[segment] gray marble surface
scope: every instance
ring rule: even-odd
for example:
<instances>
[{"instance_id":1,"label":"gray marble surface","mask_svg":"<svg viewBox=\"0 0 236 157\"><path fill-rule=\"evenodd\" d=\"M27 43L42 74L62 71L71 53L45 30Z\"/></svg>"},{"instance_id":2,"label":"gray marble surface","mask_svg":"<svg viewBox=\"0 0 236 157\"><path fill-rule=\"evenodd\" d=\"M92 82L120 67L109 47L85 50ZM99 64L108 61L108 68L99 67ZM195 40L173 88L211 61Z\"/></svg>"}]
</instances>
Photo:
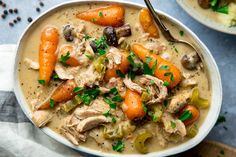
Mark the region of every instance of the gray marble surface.
<instances>
[{"instance_id":1,"label":"gray marble surface","mask_svg":"<svg viewBox=\"0 0 236 157\"><path fill-rule=\"evenodd\" d=\"M182 10L177 4L174 0L152 0L154 6L159 9L165 12L179 20L196 33L199 38L203 41L210 50L214 57L220 70L223 86L223 101L221 114L226 117L226 122L222 124L215 126L213 130L210 133L207 138L222 142L230 145L236 147L236 103L235 99L236 93L236 70L233 68L236 68L236 36L229 35L218 32L210 29L204 26L197 22ZM0 44L5 44L16 43L20 36L23 31L28 24L27 19L29 17L35 18L41 14L37 12L35 8L39 6L39 1L35 0L20 0L22 1L14 0L5 0L7 3L7 8L18 8L19 12L17 15L8 16L5 20L0 19ZM66 0L43 0L45 6L40 8L41 9L41 13L51 7ZM20 22L13 27L9 27L8 23L12 21L18 16L22 18L21 22ZM131 1L144 4L143 0L129 0ZM2 13L4 9L0 6L0 13Z\"/></svg>"}]
</instances>

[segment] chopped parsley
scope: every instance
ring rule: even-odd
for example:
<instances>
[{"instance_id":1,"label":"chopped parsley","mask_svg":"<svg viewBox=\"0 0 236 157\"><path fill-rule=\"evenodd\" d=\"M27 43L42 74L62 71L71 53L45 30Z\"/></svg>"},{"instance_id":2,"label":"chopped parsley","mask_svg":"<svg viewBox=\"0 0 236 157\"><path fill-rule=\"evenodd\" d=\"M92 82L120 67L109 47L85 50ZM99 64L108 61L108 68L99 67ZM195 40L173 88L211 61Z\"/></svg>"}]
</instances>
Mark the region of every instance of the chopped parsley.
<instances>
[{"instance_id":1,"label":"chopped parsley","mask_svg":"<svg viewBox=\"0 0 236 157\"><path fill-rule=\"evenodd\" d=\"M167 65L163 65L158 69L163 70L170 70L169 66Z\"/></svg>"},{"instance_id":2,"label":"chopped parsley","mask_svg":"<svg viewBox=\"0 0 236 157\"><path fill-rule=\"evenodd\" d=\"M145 104L143 103L142 102L143 111L146 113L148 110Z\"/></svg>"},{"instance_id":3,"label":"chopped parsley","mask_svg":"<svg viewBox=\"0 0 236 157\"><path fill-rule=\"evenodd\" d=\"M153 122L157 122L157 116L151 111L149 111L148 114L151 118Z\"/></svg>"},{"instance_id":4,"label":"chopped parsley","mask_svg":"<svg viewBox=\"0 0 236 157\"><path fill-rule=\"evenodd\" d=\"M171 121L171 126L174 130L176 127L176 123L173 121Z\"/></svg>"},{"instance_id":5,"label":"chopped parsley","mask_svg":"<svg viewBox=\"0 0 236 157\"><path fill-rule=\"evenodd\" d=\"M148 75L152 75L152 71L149 67L147 63L144 62L143 65L143 73Z\"/></svg>"},{"instance_id":6,"label":"chopped parsley","mask_svg":"<svg viewBox=\"0 0 236 157\"><path fill-rule=\"evenodd\" d=\"M172 72L167 72L163 74L165 75L163 76L170 76L170 80L173 81L174 81L174 77Z\"/></svg>"},{"instance_id":7,"label":"chopped parsley","mask_svg":"<svg viewBox=\"0 0 236 157\"><path fill-rule=\"evenodd\" d=\"M84 89L81 87L75 87L73 91L74 93L78 93L80 91Z\"/></svg>"},{"instance_id":8,"label":"chopped parsley","mask_svg":"<svg viewBox=\"0 0 236 157\"><path fill-rule=\"evenodd\" d=\"M219 6L218 0L212 0L210 4L213 11L220 12L218 13L228 14L229 10L228 4L227 4L224 6Z\"/></svg>"},{"instance_id":9,"label":"chopped parsley","mask_svg":"<svg viewBox=\"0 0 236 157\"><path fill-rule=\"evenodd\" d=\"M108 46L106 42L106 40L107 40L105 36L100 37L102 38L96 39L95 38L94 42L96 46L97 52L100 54L98 55L103 55L107 52L106 51L105 49L109 47Z\"/></svg>"},{"instance_id":10,"label":"chopped parsley","mask_svg":"<svg viewBox=\"0 0 236 157\"><path fill-rule=\"evenodd\" d=\"M82 94L78 94L78 95L81 99L82 101L85 105L89 105L90 104L92 100L96 99L97 97L100 93L100 92L99 88L94 88L90 89L86 89L82 91L84 92Z\"/></svg>"},{"instance_id":11,"label":"chopped parsley","mask_svg":"<svg viewBox=\"0 0 236 157\"><path fill-rule=\"evenodd\" d=\"M109 93L114 95L118 94L118 91L116 87L113 87L115 88L110 89Z\"/></svg>"},{"instance_id":12,"label":"chopped parsley","mask_svg":"<svg viewBox=\"0 0 236 157\"><path fill-rule=\"evenodd\" d=\"M184 36L184 31L180 30L182 31L179 31L180 36Z\"/></svg>"},{"instance_id":13,"label":"chopped parsley","mask_svg":"<svg viewBox=\"0 0 236 157\"><path fill-rule=\"evenodd\" d=\"M110 116L110 110L109 110L105 112L102 114L106 117Z\"/></svg>"},{"instance_id":14,"label":"chopped parsley","mask_svg":"<svg viewBox=\"0 0 236 157\"><path fill-rule=\"evenodd\" d=\"M168 86L171 84L167 81L164 81L163 85L167 87Z\"/></svg>"},{"instance_id":15,"label":"chopped parsley","mask_svg":"<svg viewBox=\"0 0 236 157\"><path fill-rule=\"evenodd\" d=\"M98 20L96 18L92 18L91 20L92 22L96 22Z\"/></svg>"},{"instance_id":16,"label":"chopped parsley","mask_svg":"<svg viewBox=\"0 0 236 157\"><path fill-rule=\"evenodd\" d=\"M122 152L125 146L123 142L120 140L117 141L112 144L112 146L113 150L118 152Z\"/></svg>"},{"instance_id":17,"label":"chopped parsley","mask_svg":"<svg viewBox=\"0 0 236 157\"><path fill-rule=\"evenodd\" d=\"M45 80L38 80L38 83L42 85L45 85Z\"/></svg>"},{"instance_id":18,"label":"chopped parsley","mask_svg":"<svg viewBox=\"0 0 236 157\"><path fill-rule=\"evenodd\" d=\"M59 80L59 78L58 74L54 73L52 76L52 79L55 80Z\"/></svg>"},{"instance_id":19,"label":"chopped parsley","mask_svg":"<svg viewBox=\"0 0 236 157\"><path fill-rule=\"evenodd\" d=\"M65 66L67 66L67 62L66 64L67 61L70 57L70 52L69 51L64 55L62 54L59 60L59 62Z\"/></svg>"},{"instance_id":20,"label":"chopped parsley","mask_svg":"<svg viewBox=\"0 0 236 157\"><path fill-rule=\"evenodd\" d=\"M86 34L85 35L83 38L86 40L90 39L92 37Z\"/></svg>"},{"instance_id":21,"label":"chopped parsley","mask_svg":"<svg viewBox=\"0 0 236 157\"><path fill-rule=\"evenodd\" d=\"M128 79L129 77L132 81L135 77L135 75L134 71L131 71L133 70L129 68L128 73Z\"/></svg>"},{"instance_id":22,"label":"chopped parsley","mask_svg":"<svg viewBox=\"0 0 236 157\"><path fill-rule=\"evenodd\" d=\"M117 107L116 103L115 103L110 99L108 97L104 97L103 99L108 105L109 103L110 108L115 109L116 109L116 105Z\"/></svg>"},{"instance_id":23,"label":"chopped parsley","mask_svg":"<svg viewBox=\"0 0 236 157\"><path fill-rule=\"evenodd\" d=\"M127 58L127 59L130 63L133 68L137 68L141 67L141 64L137 64L133 61L135 60L132 58L137 56L131 51L128 57Z\"/></svg>"},{"instance_id":24,"label":"chopped parsley","mask_svg":"<svg viewBox=\"0 0 236 157\"><path fill-rule=\"evenodd\" d=\"M113 97L112 100L113 101L118 102L122 102L123 100L123 98L119 95L117 95Z\"/></svg>"},{"instance_id":25,"label":"chopped parsley","mask_svg":"<svg viewBox=\"0 0 236 157\"><path fill-rule=\"evenodd\" d=\"M116 123L116 121L117 121L115 117L112 117L112 123Z\"/></svg>"},{"instance_id":26,"label":"chopped parsley","mask_svg":"<svg viewBox=\"0 0 236 157\"><path fill-rule=\"evenodd\" d=\"M152 70L152 74L153 76L157 67L157 60L155 60L154 65L152 67L151 72Z\"/></svg>"},{"instance_id":27,"label":"chopped parsley","mask_svg":"<svg viewBox=\"0 0 236 157\"><path fill-rule=\"evenodd\" d=\"M192 114L189 110L185 110L179 117L178 119L182 121L188 120L192 118Z\"/></svg>"},{"instance_id":28,"label":"chopped parsley","mask_svg":"<svg viewBox=\"0 0 236 157\"><path fill-rule=\"evenodd\" d=\"M116 70L116 73L119 77L124 78L125 78L125 74L122 73L121 70Z\"/></svg>"},{"instance_id":29,"label":"chopped parsley","mask_svg":"<svg viewBox=\"0 0 236 157\"><path fill-rule=\"evenodd\" d=\"M175 46L174 48L175 52L178 53L180 52L178 50Z\"/></svg>"},{"instance_id":30,"label":"chopped parsley","mask_svg":"<svg viewBox=\"0 0 236 157\"><path fill-rule=\"evenodd\" d=\"M150 80L150 84L152 85L156 83L152 80Z\"/></svg>"},{"instance_id":31,"label":"chopped parsley","mask_svg":"<svg viewBox=\"0 0 236 157\"><path fill-rule=\"evenodd\" d=\"M154 50L150 50L150 53L154 53Z\"/></svg>"},{"instance_id":32,"label":"chopped parsley","mask_svg":"<svg viewBox=\"0 0 236 157\"><path fill-rule=\"evenodd\" d=\"M99 15L101 18L103 15L103 14L100 10Z\"/></svg>"},{"instance_id":33,"label":"chopped parsley","mask_svg":"<svg viewBox=\"0 0 236 157\"><path fill-rule=\"evenodd\" d=\"M152 59L152 57L146 56L145 58L148 65L151 61Z\"/></svg>"},{"instance_id":34,"label":"chopped parsley","mask_svg":"<svg viewBox=\"0 0 236 157\"><path fill-rule=\"evenodd\" d=\"M93 56L88 54L85 54L85 55L89 60L93 60Z\"/></svg>"},{"instance_id":35,"label":"chopped parsley","mask_svg":"<svg viewBox=\"0 0 236 157\"><path fill-rule=\"evenodd\" d=\"M55 101L52 99L50 99L50 106L52 109L55 105Z\"/></svg>"}]
</instances>

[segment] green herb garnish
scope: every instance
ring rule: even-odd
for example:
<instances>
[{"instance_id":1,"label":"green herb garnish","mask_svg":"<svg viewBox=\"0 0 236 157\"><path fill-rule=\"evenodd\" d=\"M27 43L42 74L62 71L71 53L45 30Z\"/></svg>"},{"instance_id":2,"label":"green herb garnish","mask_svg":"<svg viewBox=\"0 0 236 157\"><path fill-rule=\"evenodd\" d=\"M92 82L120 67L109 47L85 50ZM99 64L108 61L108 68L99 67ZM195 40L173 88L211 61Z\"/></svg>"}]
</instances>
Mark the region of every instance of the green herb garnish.
<instances>
[{"instance_id":1,"label":"green herb garnish","mask_svg":"<svg viewBox=\"0 0 236 157\"><path fill-rule=\"evenodd\" d=\"M153 76L157 67L157 60L155 60L154 65L152 67L151 72L152 70L152 74Z\"/></svg>"},{"instance_id":2,"label":"green herb garnish","mask_svg":"<svg viewBox=\"0 0 236 157\"><path fill-rule=\"evenodd\" d=\"M86 34L85 35L83 38L86 40L90 39L92 37Z\"/></svg>"},{"instance_id":3,"label":"green herb garnish","mask_svg":"<svg viewBox=\"0 0 236 157\"><path fill-rule=\"evenodd\" d=\"M116 73L119 77L124 78L125 78L125 74L122 73L121 70L116 70Z\"/></svg>"},{"instance_id":4,"label":"green herb garnish","mask_svg":"<svg viewBox=\"0 0 236 157\"><path fill-rule=\"evenodd\" d=\"M118 91L116 87L115 87L111 89L110 89L109 93L115 95L119 94L118 93Z\"/></svg>"},{"instance_id":5,"label":"green herb garnish","mask_svg":"<svg viewBox=\"0 0 236 157\"><path fill-rule=\"evenodd\" d=\"M163 70L170 70L169 66L167 65L163 65L158 69Z\"/></svg>"},{"instance_id":6,"label":"green herb garnish","mask_svg":"<svg viewBox=\"0 0 236 157\"><path fill-rule=\"evenodd\" d=\"M91 20L92 22L96 22L98 20L96 18L92 18Z\"/></svg>"},{"instance_id":7,"label":"green herb garnish","mask_svg":"<svg viewBox=\"0 0 236 157\"><path fill-rule=\"evenodd\" d=\"M148 111L147 106L146 108L146 104L142 103L142 106L145 113Z\"/></svg>"},{"instance_id":8,"label":"green herb garnish","mask_svg":"<svg viewBox=\"0 0 236 157\"><path fill-rule=\"evenodd\" d=\"M151 118L153 122L157 122L157 116L151 111L149 111L148 114Z\"/></svg>"},{"instance_id":9,"label":"green herb garnish","mask_svg":"<svg viewBox=\"0 0 236 157\"><path fill-rule=\"evenodd\" d=\"M106 117L110 116L110 110L109 110L105 112L102 114Z\"/></svg>"},{"instance_id":10,"label":"green herb garnish","mask_svg":"<svg viewBox=\"0 0 236 157\"><path fill-rule=\"evenodd\" d=\"M101 18L103 15L103 14L100 10L99 15Z\"/></svg>"},{"instance_id":11,"label":"green herb garnish","mask_svg":"<svg viewBox=\"0 0 236 157\"><path fill-rule=\"evenodd\" d=\"M80 91L84 89L81 87L75 87L73 91L75 93L79 92Z\"/></svg>"},{"instance_id":12,"label":"green herb garnish","mask_svg":"<svg viewBox=\"0 0 236 157\"><path fill-rule=\"evenodd\" d=\"M148 65L151 61L152 59L152 57L146 56L145 58Z\"/></svg>"},{"instance_id":13,"label":"green herb garnish","mask_svg":"<svg viewBox=\"0 0 236 157\"><path fill-rule=\"evenodd\" d=\"M124 147L125 147L124 143L120 140L117 141L112 144L112 146L113 150L118 152L122 152Z\"/></svg>"},{"instance_id":14,"label":"green herb garnish","mask_svg":"<svg viewBox=\"0 0 236 157\"><path fill-rule=\"evenodd\" d=\"M116 123L116 121L117 121L115 117L112 117L112 123Z\"/></svg>"},{"instance_id":15,"label":"green herb garnish","mask_svg":"<svg viewBox=\"0 0 236 157\"><path fill-rule=\"evenodd\" d=\"M180 36L184 36L184 31L180 30L182 31L179 31Z\"/></svg>"},{"instance_id":16,"label":"green herb garnish","mask_svg":"<svg viewBox=\"0 0 236 157\"><path fill-rule=\"evenodd\" d=\"M112 100L112 101L117 102L122 102L123 100L123 98L119 95L117 95L113 97Z\"/></svg>"},{"instance_id":17,"label":"green herb garnish","mask_svg":"<svg viewBox=\"0 0 236 157\"><path fill-rule=\"evenodd\" d=\"M108 105L109 103L110 108L115 109L116 109L116 103L115 103L110 99L108 97L104 97L103 99L105 103L106 102Z\"/></svg>"},{"instance_id":18,"label":"green herb garnish","mask_svg":"<svg viewBox=\"0 0 236 157\"><path fill-rule=\"evenodd\" d=\"M154 53L154 50L150 50L150 53Z\"/></svg>"},{"instance_id":19,"label":"green herb garnish","mask_svg":"<svg viewBox=\"0 0 236 157\"><path fill-rule=\"evenodd\" d=\"M174 130L176 127L176 123L172 121L171 122L171 126Z\"/></svg>"},{"instance_id":20,"label":"green herb garnish","mask_svg":"<svg viewBox=\"0 0 236 157\"><path fill-rule=\"evenodd\" d=\"M70 52L69 51L64 55L62 54L59 60L59 62L65 66L67 66L66 62L70 57Z\"/></svg>"},{"instance_id":21,"label":"green herb garnish","mask_svg":"<svg viewBox=\"0 0 236 157\"><path fill-rule=\"evenodd\" d=\"M192 118L192 114L189 110L185 110L179 117L178 119L182 121L184 121Z\"/></svg>"},{"instance_id":22,"label":"green herb garnish","mask_svg":"<svg viewBox=\"0 0 236 157\"><path fill-rule=\"evenodd\" d=\"M58 74L54 73L52 76L52 79L55 80L59 80L59 78Z\"/></svg>"},{"instance_id":23,"label":"green herb garnish","mask_svg":"<svg viewBox=\"0 0 236 157\"><path fill-rule=\"evenodd\" d=\"M150 84L152 85L156 83L152 80L150 80Z\"/></svg>"},{"instance_id":24,"label":"green herb garnish","mask_svg":"<svg viewBox=\"0 0 236 157\"><path fill-rule=\"evenodd\" d=\"M100 92L99 88L91 88L93 89L89 89L83 90L83 93L82 94L78 94L78 95L82 101L85 105L89 105L90 104L92 100L96 99L97 97L100 93Z\"/></svg>"},{"instance_id":25,"label":"green herb garnish","mask_svg":"<svg viewBox=\"0 0 236 157\"><path fill-rule=\"evenodd\" d=\"M164 81L163 85L167 87L168 86L171 84L167 81Z\"/></svg>"},{"instance_id":26,"label":"green herb garnish","mask_svg":"<svg viewBox=\"0 0 236 157\"><path fill-rule=\"evenodd\" d=\"M174 81L174 77L172 72L167 72L163 74L165 75L163 76L170 76L170 80L173 81Z\"/></svg>"},{"instance_id":27,"label":"green herb garnish","mask_svg":"<svg viewBox=\"0 0 236 157\"><path fill-rule=\"evenodd\" d=\"M42 85L45 85L45 80L38 80L38 83Z\"/></svg>"},{"instance_id":28,"label":"green herb garnish","mask_svg":"<svg viewBox=\"0 0 236 157\"><path fill-rule=\"evenodd\" d=\"M52 99L50 99L50 107L53 108L55 104L55 101Z\"/></svg>"}]
</instances>

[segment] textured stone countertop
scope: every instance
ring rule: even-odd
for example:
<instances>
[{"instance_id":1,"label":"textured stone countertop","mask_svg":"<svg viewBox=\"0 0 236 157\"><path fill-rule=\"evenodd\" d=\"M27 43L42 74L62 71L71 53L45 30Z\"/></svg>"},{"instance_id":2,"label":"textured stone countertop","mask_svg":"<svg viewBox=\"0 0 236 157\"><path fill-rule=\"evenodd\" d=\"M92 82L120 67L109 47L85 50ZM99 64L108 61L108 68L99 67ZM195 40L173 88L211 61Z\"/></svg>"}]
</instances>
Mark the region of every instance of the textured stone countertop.
<instances>
[{"instance_id":1,"label":"textured stone countertop","mask_svg":"<svg viewBox=\"0 0 236 157\"><path fill-rule=\"evenodd\" d=\"M165 12L179 20L197 34L197 35L205 44L209 49L215 59L220 71L222 80L223 88L223 102L222 106L221 115L224 115L226 118L226 122L214 127L214 128L207 137L209 139L213 139L230 145L236 147L236 132L235 134L236 126L236 61L236 36L229 35L212 30L208 28L197 22L182 10L178 5L175 0L153 0L153 5L157 8ZM4 20L0 19L0 44L8 44L12 43L15 44L19 38L21 34L28 24L27 19L30 15L33 19L41 14L37 12L35 8L39 6L39 1L35 0L4 0L9 5L6 7L14 8L18 8L19 12L18 17L19 15L22 18L20 22L13 27L9 27L8 23L18 16L16 15L14 16L9 16ZM43 0L44 4L44 7L40 7L41 13L51 7L66 0ZM129 0L131 1L144 4L143 0ZM3 8L0 6L0 13L3 13Z\"/></svg>"}]
</instances>

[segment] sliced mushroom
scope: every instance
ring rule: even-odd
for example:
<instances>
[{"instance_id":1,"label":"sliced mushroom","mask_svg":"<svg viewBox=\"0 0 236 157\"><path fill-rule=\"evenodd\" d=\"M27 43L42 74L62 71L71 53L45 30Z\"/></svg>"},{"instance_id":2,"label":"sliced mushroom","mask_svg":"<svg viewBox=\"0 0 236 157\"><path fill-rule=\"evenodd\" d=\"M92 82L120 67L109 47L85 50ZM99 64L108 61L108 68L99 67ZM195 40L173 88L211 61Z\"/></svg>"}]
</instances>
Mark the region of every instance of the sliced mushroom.
<instances>
[{"instance_id":1,"label":"sliced mushroom","mask_svg":"<svg viewBox=\"0 0 236 157\"><path fill-rule=\"evenodd\" d=\"M131 30L131 26L129 24L125 24L127 25L124 25L120 27L116 28L116 34L118 38L131 36L132 34Z\"/></svg>"},{"instance_id":2,"label":"sliced mushroom","mask_svg":"<svg viewBox=\"0 0 236 157\"><path fill-rule=\"evenodd\" d=\"M186 54L182 57L181 62L182 66L187 69L189 70L193 70L197 68L197 66L200 61L200 59L197 53L195 52L191 52L193 53Z\"/></svg>"},{"instance_id":3,"label":"sliced mushroom","mask_svg":"<svg viewBox=\"0 0 236 157\"><path fill-rule=\"evenodd\" d=\"M117 47L118 45L118 39L116 33L115 28L114 28L110 26L109 26L105 28L103 32L103 35L106 37L107 43L110 47L111 46Z\"/></svg>"},{"instance_id":4,"label":"sliced mushroom","mask_svg":"<svg viewBox=\"0 0 236 157\"><path fill-rule=\"evenodd\" d=\"M71 42L73 41L75 36L74 27L73 27L70 25L66 25L65 27L64 25L63 31L63 35L66 41Z\"/></svg>"},{"instance_id":5,"label":"sliced mushroom","mask_svg":"<svg viewBox=\"0 0 236 157\"><path fill-rule=\"evenodd\" d=\"M198 3L200 6L201 7L204 9L206 9L210 8L210 4L211 0L198 0Z\"/></svg>"}]
</instances>

